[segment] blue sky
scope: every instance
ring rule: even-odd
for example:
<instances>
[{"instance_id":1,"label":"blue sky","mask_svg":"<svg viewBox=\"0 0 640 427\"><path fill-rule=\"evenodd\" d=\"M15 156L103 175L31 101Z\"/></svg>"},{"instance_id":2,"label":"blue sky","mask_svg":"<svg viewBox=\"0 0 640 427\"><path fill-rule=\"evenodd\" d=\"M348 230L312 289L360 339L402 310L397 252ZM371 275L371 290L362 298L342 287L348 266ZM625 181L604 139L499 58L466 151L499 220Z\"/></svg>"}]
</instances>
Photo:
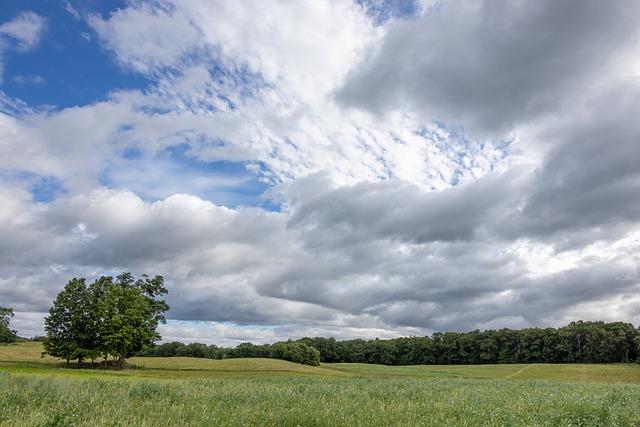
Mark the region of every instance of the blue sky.
<instances>
[{"instance_id":1,"label":"blue sky","mask_svg":"<svg viewBox=\"0 0 640 427\"><path fill-rule=\"evenodd\" d=\"M147 91L154 86L154 80L150 76L138 73L115 61L100 43L94 31L81 15L108 17L111 12L127 7L124 2L111 2L107 7L101 2L33 2L16 2L0 15L3 22L11 22L27 11L33 12L42 18L42 40L38 45L25 51L19 48L10 35L4 37L8 46L5 50L4 63L3 91L12 98L22 101L37 111L54 112L108 100L110 93L131 90ZM205 198L226 206L249 205L272 206L260 197L268 187L254 174L248 174L243 162L203 161L189 156L189 146L177 141L177 145L169 147L153 155L152 163L161 163L174 170L173 175L185 178L177 179L164 190L145 188L154 184L155 176L135 183L135 191L146 200L156 200L176 192L190 191ZM35 201L49 202L65 192L64 184L54 176L36 177L30 188ZM119 182L116 169L104 171L100 182L106 186L122 185L133 186ZM211 178L196 189L183 181L195 179L195 175L220 176L222 183L216 185ZM122 159L133 164L147 157L141 149L123 150ZM152 107L162 112L165 106L157 105ZM225 73L222 68L216 73Z\"/></svg>"},{"instance_id":2,"label":"blue sky","mask_svg":"<svg viewBox=\"0 0 640 427\"><path fill-rule=\"evenodd\" d=\"M126 272L164 275L169 289L170 321L161 331L165 339L234 345L243 341L261 343L305 336L367 338L430 334L434 331L559 326L578 319L639 322L640 160L638 113L640 28L636 3L488 1L323 1L286 3L266 1L212 2L207 0L63 1L9 0L0 11L0 293L0 305L14 308L13 327L26 337L42 333L42 319L58 291L72 278Z\"/></svg>"},{"instance_id":3,"label":"blue sky","mask_svg":"<svg viewBox=\"0 0 640 427\"><path fill-rule=\"evenodd\" d=\"M8 22L16 18L22 11L31 11L43 17L45 27L42 41L35 47L26 52L10 48L4 53L4 62L3 91L23 100L33 107L39 107L60 109L83 105L104 99L111 90L145 87L147 79L121 68L109 58L96 40L92 39L92 30L87 24L70 13L64 2L54 1L18 1L8 0L0 13L1 22ZM109 14L109 9L96 9L91 7L91 13ZM103 2L81 2L87 5L105 7ZM115 1L108 4L114 8L123 7L124 3Z\"/></svg>"}]
</instances>

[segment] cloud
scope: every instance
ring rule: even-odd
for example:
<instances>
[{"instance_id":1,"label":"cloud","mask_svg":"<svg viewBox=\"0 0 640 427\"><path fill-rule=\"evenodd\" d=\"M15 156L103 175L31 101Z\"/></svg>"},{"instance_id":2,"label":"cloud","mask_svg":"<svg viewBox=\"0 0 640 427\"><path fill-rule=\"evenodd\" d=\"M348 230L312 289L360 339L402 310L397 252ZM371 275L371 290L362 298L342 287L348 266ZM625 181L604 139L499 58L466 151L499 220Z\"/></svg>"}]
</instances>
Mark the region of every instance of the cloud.
<instances>
[{"instance_id":1,"label":"cloud","mask_svg":"<svg viewBox=\"0 0 640 427\"><path fill-rule=\"evenodd\" d=\"M9 171L32 173L47 176L55 176L67 186L79 189L94 185L105 164L120 148L117 143L122 124L132 118L128 106L101 103L80 108L70 108L59 112L31 114L20 120L10 116L0 114L0 121L3 125L1 131L3 143L0 147L0 167Z\"/></svg>"},{"instance_id":2,"label":"cloud","mask_svg":"<svg viewBox=\"0 0 640 427\"><path fill-rule=\"evenodd\" d=\"M318 241L335 229L335 237L362 234L363 240L376 236L396 239L411 243L421 243L441 241L470 241L480 237L483 228L491 225L495 218L508 211L518 179L515 172L503 175L487 175L474 182L437 192L425 192L418 187L399 182L389 183L361 183L353 186L335 189L321 176L300 180L291 186L291 202L292 216L291 223L318 234Z\"/></svg>"},{"instance_id":3,"label":"cloud","mask_svg":"<svg viewBox=\"0 0 640 427\"><path fill-rule=\"evenodd\" d=\"M25 52L37 46L40 41L46 22L44 18L31 11L22 11L17 17L10 21L0 25L0 36L4 38L9 38L16 43L15 49Z\"/></svg>"},{"instance_id":4,"label":"cloud","mask_svg":"<svg viewBox=\"0 0 640 427\"><path fill-rule=\"evenodd\" d=\"M343 328L364 336L427 332L435 330L465 330L492 323L496 318L520 319L518 325L547 325L581 304L624 294L630 297L624 306L637 303L634 293L639 279L637 267L638 230L610 254L592 246L564 254L562 261L544 241L505 240L490 232L498 228L509 203L490 201L476 207L479 215L469 215L470 205L456 202L472 194L479 199L490 195L501 184L506 191L498 197L508 199L515 194L512 177L508 175L489 177L439 193L425 192L414 187L399 188L383 183L324 189L324 194L292 195L294 202L289 212L266 212L257 208L235 210L214 205L195 196L177 195L155 202L146 202L129 192L117 190L99 190L83 196L64 195L37 213L23 190L22 203L5 208L8 219L25 209L33 214L27 221L3 223L3 242L19 241L21 246L3 249L3 264L7 265L5 283L21 278L19 286L3 287L2 301L19 302L22 311L43 312L69 276L115 274L122 271L165 275L169 289L170 318L185 321L210 321L257 327L284 327L300 336L316 331L335 334ZM45 270L36 267L44 263L65 268ZM301 188L314 189L313 184L297 183ZM416 203L396 204L411 197ZM449 213L434 216L428 211Z\"/></svg>"},{"instance_id":5,"label":"cloud","mask_svg":"<svg viewBox=\"0 0 640 427\"><path fill-rule=\"evenodd\" d=\"M554 124L547 124L538 138L548 144L549 148L539 167L531 176L521 195L521 212L504 223L503 231L510 236L516 234L533 236L554 242L558 248L569 248L589 244L600 239L614 241L636 228L640 217L640 211L635 200L640 190L640 172L636 166L636 161L640 156L640 152L636 142L640 136L640 129L634 118L639 112L633 99L637 96L639 88L635 81L626 80L601 92L582 108L575 109L570 116L558 118Z\"/></svg>"},{"instance_id":6,"label":"cloud","mask_svg":"<svg viewBox=\"0 0 640 427\"><path fill-rule=\"evenodd\" d=\"M148 73L157 68L174 67L188 59L189 55L196 50L200 44L201 37L197 29L190 23L188 19L166 3L157 2L152 4L148 3L140 3L138 8L123 8L111 13L107 21L96 15L92 15L89 19L89 23L107 47L115 53L118 60L121 64L128 66L139 72ZM137 42L131 44L132 39Z\"/></svg>"},{"instance_id":7,"label":"cloud","mask_svg":"<svg viewBox=\"0 0 640 427\"><path fill-rule=\"evenodd\" d=\"M634 2L622 2L610 6L597 1L558 3L546 1L532 3L520 1L444 2L420 19L396 22L386 33L379 47L368 59L354 66L342 89L337 92L337 98L344 106L360 108L381 115L410 105L431 119L461 125L475 133L497 137L526 121L552 114L616 69L620 60L636 48L638 34Z\"/></svg>"},{"instance_id":8,"label":"cloud","mask_svg":"<svg viewBox=\"0 0 640 427\"><path fill-rule=\"evenodd\" d=\"M26 52L36 47L39 43L46 25L46 19L31 11L22 11L13 19L0 25L0 84L2 83L2 79L4 68L4 60L5 52L10 49L14 49L21 52Z\"/></svg>"},{"instance_id":9,"label":"cloud","mask_svg":"<svg viewBox=\"0 0 640 427\"><path fill-rule=\"evenodd\" d=\"M48 309L54 297L70 278L122 273L164 275L169 289L170 323L162 330L168 340L212 342L225 345L245 341L260 343L308 335L379 338L447 330L560 325L577 318L634 321L638 306L640 230L638 152L638 19L632 3L476 2L417 4L403 13L402 5L319 2L303 6L258 1L226 5L194 0L186 2L135 2L108 15L84 14L109 56L125 70L145 75L146 87L113 90L99 103L41 113L5 94L0 122L0 301L17 309L20 328ZM267 197L277 206L273 211L260 207Z\"/></svg>"}]
</instances>

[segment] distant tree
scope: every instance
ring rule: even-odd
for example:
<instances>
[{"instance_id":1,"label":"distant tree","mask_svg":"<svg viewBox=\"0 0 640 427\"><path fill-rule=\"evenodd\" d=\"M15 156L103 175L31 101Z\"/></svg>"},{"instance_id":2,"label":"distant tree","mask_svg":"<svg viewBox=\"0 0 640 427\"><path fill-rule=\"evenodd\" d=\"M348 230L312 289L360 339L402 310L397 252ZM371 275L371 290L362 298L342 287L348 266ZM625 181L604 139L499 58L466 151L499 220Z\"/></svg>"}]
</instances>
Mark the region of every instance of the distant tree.
<instances>
[{"instance_id":1,"label":"distant tree","mask_svg":"<svg viewBox=\"0 0 640 427\"><path fill-rule=\"evenodd\" d=\"M367 363L365 352L367 341L360 339L354 339L352 340L341 341L337 343L336 353L337 353L339 361L345 363Z\"/></svg>"},{"instance_id":2,"label":"distant tree","mask_svg":"<svg viewBox=\"0 0 640 427\"><path fill-rule=\"evenodd\" d=\"M296 363L305 364L313 366L320 366L320 353L315 348L300 342L295 342L289 341L287 342L280 342L276 343L271 346L271 358L280 359Z\"/></svg>"},{"instance_id":3,"label":"distant tree","mask_svg":"<svg viewBox=\"0 0 640 427\"><path fill-rule=\"evenodd\" d=\"M266 358L270 357L270 345L266 344L262 345L256 345L250 342L243 342L238 345L234 348L229 349L225 352L224 357L227 358Z\"/></svg>"},{"instance_id":4,"label":"distant tree","mask_svg":"<svg viewBox=\"0 0 640 427\"><path fill-rule=\"evenodd\" d=\"M482 337L478 341L478 351L479 355L480 363L485 364L490 364L497 363L499 358L498 335L498 331L488 330L482 333Z\"/></svg>"},{"instance_id":5,"label":"distant tree","mask_svg":"<svg viewBox=\"0 0 640 427\"><path fill-rule=\"evenodd\" d=\"M206 357L210 359L220 359L222 358L224 349L217 346L213 344L212 344L208 346L207 353Z\"/></svg>"},{"instance_id":6,"label":"distant tree","mask_svg":"<svg viewBox=\"0 0 640 427\"><path fill-rule=\"evenodd\" d=\"M128 272L114 278L109 276L102 276L87 288L85 278L71 280L57 296L45 322L46 339L44 343L45 353L68 361L77 359L79 363L88 358L94 359L101 356L107 360L108 354L115 358L117 366L122 366L127 358L134 355L161 338L157 331L158 324L165 322L164 314L169 308L166 302L157 298L167 293L162 276L157 276L152 279L145 275L140 279L136 279Z\"/></svg>"},{"instance_id":7,"label":"distant tree","mask_svg":"<svg viewBox=\"0 0 640 427\"><path fill-rule=\"evenodd\" d=\"M301 338L297 340L259 346L247 342L230 349L211 346L205 350L205 345L173 343L156 346L155 355L186 355L197 357L222 358L247 357L273 357L300 363L316 364L314 352L305 352L304 345L318 351L320 363L370 363L394 365L529 363L623 363L640 362L640 331L630 323L593 321L577 321L557 329L549 327L544 329L534 328L515 330L504 328L499 330L471 331L466 333L448 332L436 332L430 337L408 337L385 340L378 339L367 341L360 339L337 341L333 338ZM164 346L179 346L179 351L164 351ZM154 355L147 349L144 355Z\"/></svg>"},{"instance_id":8,"label":"distant tree","mask_svg":"<svg viewBox=\"0 0 640 427\"><path fill-rule=\"evenodd\" d=\"M367 342L365 349L366 362L372 364L377 364L392 365L397 364L397 353L395 340L383 340L375 339L375 340Z\"/></svg>"},{"instance_id":9,"label":"distant tree","mask_svg":"<svg viewBox=\"0 0 640 427\"><path fill-rule=\"evenodd\" d=\"M13 309L9 308L0 307L0 343L11 343L17 341L17 331L9 329L10 318L14 316Z\"/></svg>"},{"instance_id":10,"label":"distant tree","mask_svg":"<svg viewBox=\"0 0 640 427\"><path fill-rule=\"evenodd\" d=\"M153 355L157 357L174 357L178 355L181 348L185 347L184 343L174 341L172 342L164 343L156 347L156 350Z\"/></svg>"},{"instance_id":11,"label":"distant tree","mask_svg":"<svg viewBox=\"0 0 640 427\"><path fill-rule=\"evenodd\" d=\"M339 357L337 353L337 343L334 337L328 338L317 337L311 338L306 337L298 340L297 341L315 348L320 352L320 361L326 363L333 363L339 361Z\"/></svg>"},{"instance_id":12,"label":"distant tree","mask_svg":"<svg viewBox=\"0 0 640 427\"><path fill-rule=\"evenodd\" d=\"M631 323L613 322L604 326L607 331L611 334L612 339L610 351L612 354L615 362L620 363L625 363L637 360L640 349L638 345L638 331Z\"/></svg>"},{"instance_id":13,"label":"distant tree","mask_svg":"<svg viewBox=\"0 0 640 427\"><path fill-rule=\"evenodd\" d=\"M399 345L399 352L401 352L405 359L400 358L400 364L409 365L418 365L435 364L436 362L435 343L430 337L412 337L408 338L402 339L405 350L401 350Z\"/></svg>"},{"instance_id":14,"label":"distant tree","mask_svg":"<svg viewBox=\"0 0 640 427\"><path fill-rule=\"evenodd\" d=\"M188 357L199 358L207 358L208 352L208 347L206 344L198 343L191 343L184 346L177 350L176 356Z\"/></svg>"}]
</instances>

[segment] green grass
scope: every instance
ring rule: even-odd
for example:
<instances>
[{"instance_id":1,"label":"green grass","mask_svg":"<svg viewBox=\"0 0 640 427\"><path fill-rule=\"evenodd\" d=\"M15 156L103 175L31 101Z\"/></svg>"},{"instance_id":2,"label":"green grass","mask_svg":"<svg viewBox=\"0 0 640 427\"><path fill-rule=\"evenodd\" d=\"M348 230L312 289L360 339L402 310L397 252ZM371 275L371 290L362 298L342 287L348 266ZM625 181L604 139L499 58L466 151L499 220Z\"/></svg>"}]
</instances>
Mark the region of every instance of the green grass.
<instances>
[{"instance_id":1,"label":"green grass","mask_svg":"<svg viewBox=\"0 0 640 427\"><path fill-rule=\"evenodd\" d=\"M139 367L129 370L73 369L54 359L40 359L40 343L21 343L0 347L0 426L357 426L640 426L640 365L494 365L472 366L415 366L395 367L353 364L324 364L320 367L309 367L271 359L208 360L184 358L143 358L130 360Z\"/></svg>"},{"instance_id":2,"label":"green grass","mask_svg":"<svg viewBox=\"0 0 640 427\"><path fill-rule=\"evenodd\" d=\"M636 385L586 384L539 381L475 380L418 380L395 378L241 378L204 381L190 380L76 378L53 375L18 374L3 372L0 376L3 391L0 395L0 424L10 426L92 426L96 425L151 426L173 425L178 426L368 426L391 425L417 426L468 425L489 426L640 426L640 389Z\"/></svg>"},{"instance_id":3,"label":"green grass","mask_svg":"<svg viewBox=\"0 0 640 427\"><path fill-rule=\"evenodd\" d=\"M482 365L459 365L387 366L363 364L328 364L323 366L331 366L346 373L385 377L405 377L419 379L455 378L466 379L496 379L519 380L545 380L587 383L617 383L640 384L640 365L634 364L606 364L602 365L586 364L557 364L553 365L543 364Z\"/></svg>"}]
</instances>

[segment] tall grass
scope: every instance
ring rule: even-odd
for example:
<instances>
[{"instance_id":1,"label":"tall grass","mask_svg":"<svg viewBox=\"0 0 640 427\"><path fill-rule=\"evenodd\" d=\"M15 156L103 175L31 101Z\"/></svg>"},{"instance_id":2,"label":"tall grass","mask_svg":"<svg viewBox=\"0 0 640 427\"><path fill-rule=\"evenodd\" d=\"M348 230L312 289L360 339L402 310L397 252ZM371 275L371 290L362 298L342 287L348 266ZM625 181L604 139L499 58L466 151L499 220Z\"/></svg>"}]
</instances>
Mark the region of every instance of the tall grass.
<instances>
[{"instance_id":1,"label":"tall grass","mask_svg":"<svg viewBox=\"0 0 640 427\"><path fill-rule=\"evenodd\" d=\"M310 367L269 359L204 360L183 358L134 360L135 364L147 366L125 371L80 369L67 369L65 364L51 359L40 360L38 343L22 343L0 347L0 426L342 426L640 426L640 365L523 365L386 367L378 365L339 364Z\"/></svg>"},{"instance_id":2,"label":"tall grass","mask_svg":"<svg viewBox=\"0 0 640 427\"><path fill-rule=\"evenodd\" d=\"M201 380L172 380L127 378L76 378L64 376L0 372L0 425L17 426L303 426L378 426L382 425L425 426L640 426L640 387L636 385L584 384L542 381L468 380L455 379L423 380L392 378L272 378Z\"/></svg>"}]
</instances>

